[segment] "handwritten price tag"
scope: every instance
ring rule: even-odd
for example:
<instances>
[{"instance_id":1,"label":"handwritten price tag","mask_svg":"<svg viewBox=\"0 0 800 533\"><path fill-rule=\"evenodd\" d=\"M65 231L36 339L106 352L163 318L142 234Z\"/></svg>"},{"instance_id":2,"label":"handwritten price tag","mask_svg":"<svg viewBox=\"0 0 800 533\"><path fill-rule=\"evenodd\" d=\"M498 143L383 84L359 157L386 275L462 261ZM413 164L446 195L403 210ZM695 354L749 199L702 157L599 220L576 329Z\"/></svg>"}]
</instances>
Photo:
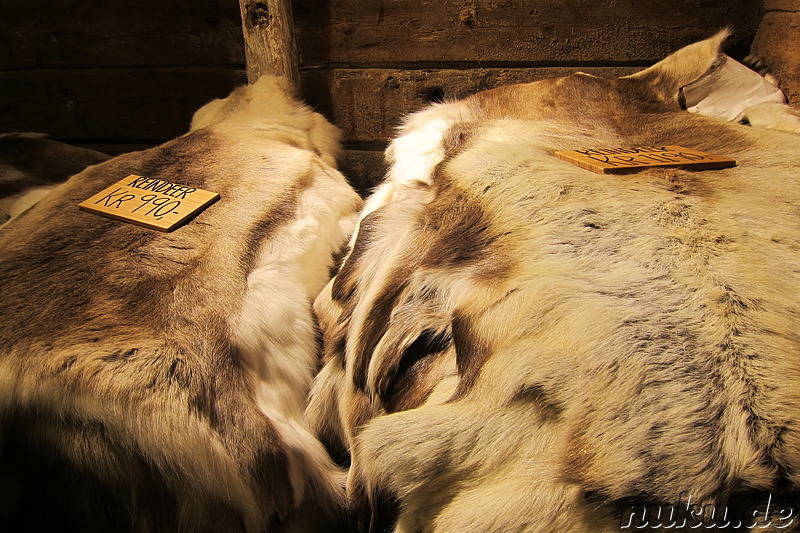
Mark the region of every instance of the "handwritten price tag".
<instances>
[{"instance_id":1,"label":"handwritten price tag","mask_svg":"<svg viewBox=\"0 0 800 533\"><path fill-rule=\"evenodd\" d=\"M177 184L162 180L134 175L130 175L79 204L79 208L85 211L165 232L171 231L191 218L219 199L219 195L213 192Z\"/></svg>"},{"instance_id":2,"label":"handwritten price tag","mask_svg":"<svg viewBox=\"0 0 800 533\"><path fill-rule=\"evenodd\" d=\"M585 169L601 174L616 173L624 173L643 168L654 167L678 167L699 170L728 168L736 165L735 161L722 156L679 146L647 146L627 148L606 148L558 151L553 153L556 157Z\"/></svg>"}]
</instances>

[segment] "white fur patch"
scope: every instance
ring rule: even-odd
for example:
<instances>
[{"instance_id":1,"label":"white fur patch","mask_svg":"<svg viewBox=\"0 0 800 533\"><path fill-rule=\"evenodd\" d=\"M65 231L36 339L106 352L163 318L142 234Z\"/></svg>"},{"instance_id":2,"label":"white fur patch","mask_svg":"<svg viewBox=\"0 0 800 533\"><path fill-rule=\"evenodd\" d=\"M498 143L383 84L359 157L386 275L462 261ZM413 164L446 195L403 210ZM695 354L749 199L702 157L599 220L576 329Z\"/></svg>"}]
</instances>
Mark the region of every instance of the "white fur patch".
<instances>
[{"instance_id":1,"label":"white fur patch","mask_svg":"<svg viewBox=\"0 0 800 533\"><path fill-rule=\"evenodd\" d=\"M386 150L386 157L391 166L386 179L368 198L358 218L359 224L369 214L391 202L398 184L402 184L414 187L426 187L430 185L435 167L441 163L445 155L442 143L446 131L455 123L472 120L473 114L471 109L464 101L454 103L438 104L409 116L399 135ZM358 237L358 224L350 239L351 250Z\"/></svg>"},{"instance_id":2,"label":"white fur patch","mask_svg":"<svg viewBox=\"0 0 800 533\"><path fill-rule=\"evenodd\" d=\"M751 126L771 129L796 133L800 133L800 112L785 104L770 102L755 105L747 108L742 114L742 118L746 119Z\"/></svg>"},{"instance_id":3,"label":"white fur patch","mask_svg":"<svg viewBox=\"0 0 800 533\"><path fill-rule=\"evenodd\" d=\"M618 503L643 495L658 503L688 490L697 501L720 500L736 490L770 490L781 476L796 490L800 462L797 420L797 300L787 297L798 284L798 183L792 136L695 116L677 109L678 90L709 71L727 31L691 46L628 80L639 84L647 100L630 100L630 114L623 105L630 96L610 85L608 102L594 89L603 81L574 78L501 91L457 105L437 106L412 116L386 153L392 168L361 216L380 208L341 279L336 301L324 291L315 304L331 356L317 379L309 411L319 433L341 438L352 454L347 488L356 505L372 504L376 492L396 497L400 514L394 531L536 531L611 532L619 529ZM650 170L623 176L602 176L560 163L551 151L579 146L629 146L685 137L711 151L735 156L740 165L719 171ZM441 373L426 374L443 352L407 351L411 340L432 337L449 326L457 365L444 360ZM397 385L428 393L425 403L394 412L385 391L398 392ZM470 143L452 147L448 130L461 120L470 120ZM523 103L565 94L551 106L522 108ZM642 113L656 101L665 104L660 112ZM505 97L521 107L503 107Z\"/></svg>"},{"instance_id":4,"label":"white fur patch","mask_svg":"<svg viewBox=\"0 0 800 533\"><path fill-rule=\"evenodd\" d=\"M453 124L470 120L472 115L469 106L463 102L436 105L411 116L401 130L401 135L394 140L387 151L388 158L392 164L388 177L390 181L402 183L418 182L425 185L430 185L433 172L436 166L441 163L445 154L442 142L445 133Z\"/></svg>"},{"instance_id":5,"label":"white fur patch","mask_svg":"<svg viewBox=\"0 0 800 533\"><path fill-rule=\"evenodd\" d=\"M311 481L322 484L330 480L330 462L324 449L303 424L303 415L307 396L317 364L316 328L309 305L328 280L332 255L348 237L346 230L352 225L349 207L352 193L339 173L312 161L313 183L300 194L295 219L279 229L262 250L257 266L248 278L248 286L236 325L236 333L242 359L253 383L256 403L275 425L287 447L290 475L295 501L302 501L305 489Z\"/></svg>"}]
</instances>

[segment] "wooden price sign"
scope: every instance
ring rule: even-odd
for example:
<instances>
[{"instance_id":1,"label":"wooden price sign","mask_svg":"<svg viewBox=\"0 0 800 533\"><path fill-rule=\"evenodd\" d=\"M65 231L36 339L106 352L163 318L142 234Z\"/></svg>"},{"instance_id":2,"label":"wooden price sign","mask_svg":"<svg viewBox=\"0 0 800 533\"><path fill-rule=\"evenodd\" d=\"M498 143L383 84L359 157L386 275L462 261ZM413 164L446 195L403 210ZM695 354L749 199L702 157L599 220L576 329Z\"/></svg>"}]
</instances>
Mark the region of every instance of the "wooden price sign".
<instances>
[{"instance_id":1,"label":"wooden price sign","mask_svg":"<svg viewBox=\"0 0 800 533\"><path fill-rule=\"evenodd\" d=\"M647 146L643 147L575 150L558 151L554 152L555 157L600 174L617 173L623 173L642 168L653 167L678 167L699 170L728 168L736 165L735 161L722 156L679 146Z\"/></svg>"},{"instance_id":2,"label":"wooden price sign","mask_svg":"<svg viewBox=\"0 0 800 533\"><path fill-rule=\"evenodd\" d=\"M79 204L79 208L85 211L165 232L171 231L206 208L220 198L217 193L160 180L136 175L130 175Z\"/></svg>"}]
</instances>

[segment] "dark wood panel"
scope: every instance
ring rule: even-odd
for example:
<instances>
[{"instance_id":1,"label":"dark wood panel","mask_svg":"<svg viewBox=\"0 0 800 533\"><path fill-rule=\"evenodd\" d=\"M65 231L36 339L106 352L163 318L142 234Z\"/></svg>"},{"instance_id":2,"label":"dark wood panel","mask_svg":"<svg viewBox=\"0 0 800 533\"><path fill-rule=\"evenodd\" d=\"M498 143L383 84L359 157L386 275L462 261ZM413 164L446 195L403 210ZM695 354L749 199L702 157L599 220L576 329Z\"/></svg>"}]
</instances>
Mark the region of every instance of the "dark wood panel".
<instances>
[{"instance_id":1,"label":"dark wood panel","mask_svg":"<svg viewBox=\"0 0 800 533\"><path fill-rule=\"evenodd\" d=\"M0 4L0 68L133 66L138 65L152 66L165 65L188 66L245 64L238 0L122 0L106 1L64 0L3 0Z\"/></svg>"},{"instance_id":2,"label":"dark wood panel","mask_svg":"<svg viewBox=\"0 0 800 533\"><path fill-rule=\"evenodd\" d=\"M242 70L204 68L198 69L152 69L112 69L40 70L0 72L0 94L5 95L0 101L0 131L39 131L60 139L73 140L159 140L172 138L186 132L194 110L214 98L226 96L234 87L247 81Z\"/></svg>"},{"instance_id":3,"label":"dark wood panel","mask_svg":"<svg viewBox=\"0 0 800 533\"><path fill-rule=\"evenodd\" d=\"M0 72L0 93L17 96L0 100L0 131L42 131L60 139L102 141L155 141L168 139L184 133L194 110L213 98L226 96L232 88L246 81L244 71L228 69L120 69L40 70ZM334 69L306 70L302 72L304 97L344 130L346 143L380 143L389 140L404 114L417 110L433 99L462 97L487 88L569 74L577 69L544 68L538 69L405 70L391 69ZM594 67L581 69L602 76L624 75L636 70L629 67Z\"/></svg>"},{"instance_id":4,"label":"dark wood panel","mask_svg":"<svg viewBox=\"0 0 800 533\"><path fill-rule=\"evenodd\" d=\"M391 137L405 114L418 110L431 101L458 99L479 91L499 86L567 75L579 70L601 76L614 77L629 74L639 69L628 67L612 67L554 68L478 68L465 70L443 69L410 70L394 69L326 69L302 71L303 91L308 102L328 117L344 130L346 142L384 142Z\"/></svg>"},{"instance_id":5,"label":"dark wood panel","mask_svg":"<svg viewBox=\"0 0 800 533\"><path fill-rule=\"evenodd\" d=\"M634 62L655 60L681 45L703 37L726 24L735 27L739 41L752 40L760 15L760 0L742 0L733 8L727 0L690 1L676 0L667 9L657 0L604 0L593 3L576 0L553 2L542 0L473 1L453 0L301 0L293 2L302 64L346 63L353 64L374 63L492 61L531 62ZM5 0L0 7L0 68L195 65L241 65L245 59L237 0L119 0L115 2L87 2L80 0Z\"/></svg>"},{"instance_id":6,"label":"dark wood panel","mask_svg":"<svg viewBox=\"0 0 800 533\"><path fill-rule=\"evenodd\" d=\"M500 2L492 0L295 0L295 15L302 63L308 65L332 63L358 65L371 63L430 62L460 62L464 61L558 63L591 62L628 62L653 61L690 42L704 38L723 26L732 26L736 31L735 39L749 42L754 35L761 16L762 0L742 0L732 5L729 0L676 0L666 3L660 0L599 0L595 2L580 0L508 0Z\"/></svg>"}]
</instances>

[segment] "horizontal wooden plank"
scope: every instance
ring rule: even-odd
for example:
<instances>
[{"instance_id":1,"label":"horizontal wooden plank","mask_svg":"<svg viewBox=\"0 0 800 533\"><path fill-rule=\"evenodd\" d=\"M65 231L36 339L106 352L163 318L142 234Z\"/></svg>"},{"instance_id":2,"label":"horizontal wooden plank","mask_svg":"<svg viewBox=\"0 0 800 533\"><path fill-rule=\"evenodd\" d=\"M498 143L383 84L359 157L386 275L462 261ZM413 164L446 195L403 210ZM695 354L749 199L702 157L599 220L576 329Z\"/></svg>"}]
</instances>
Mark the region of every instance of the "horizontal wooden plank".
<instances>
[{"instance_id":1,"label":"horizontal wooden plank","mask_svg":"<svg viewBox=\"0 0 800 533\"><path fill-rule=\"evenodd\" d=\"M596 2L569 0L554 2L547 0L397 0L390 2L367 0L327 0L322 10L316 0L295 0L295 23L298 30L301 61L304 65L341 64L362 66L371 63L480 61L484 63L501 62L571 63L578 62L631 62L654 61L690 42L704 38L726 25L735 28L734 41L750 43L762 14L762 0L742 0L733 8L728 0L675 0L666 4L660 0L600 0Z\"/></svg>"},{"instance_id":2,"label":"horizontal wooden plank","mask_svg":"<svg viewBox=\"0 0 800 533\"><path fill-rule=\"evenodd\" d=\"M0 69L43 67L99 67L103 66L168 65L184 66L245 64L238 0L116 0L112 2L88 2L81 0L3 0L0 9Z\"/></svg>"},{"instance_id":3,"label":"horizontal wooden plank","mask_svg":"<svg viewBox=\"0 0 800 533\"><path fill-rule=\"evenodd\" d=\"M762 21L756 38L753 44L753 53L764 60L770 71L779 81L780 86L793 106L800 107L800 46L800 12L789 12L775 11L766 13Z\"/></svg>"},{"instance_id":4,"label":"horizontal wooden plank","mask_svg":"<svg viewBox=\"0 0 800 533\"><path fill-rule=\"evenodd\" d=\"M0 72L0 85L4 93L18 96L0 100L0 131L40 131L68 141L136 142L165 140L185 133L193 111L211 99L226 96L232 88L247 81L242 69L184 69L119 69L41 70ZM431 100L459 98L487 88L569 74L576 68L498 69L459 70L329 69L304 70L302 74L304 94L308 102L344 129L346 142L369 143L384 142L392 136L403 115L419 109ZM580 70L603 76L625 75L636 70L629 67L591 67Z\"/></svg>"},{"instance_id":5,"label":"horizontal wooden plank","mask_svg":"<svg viewBox=\"0 0 800 533\"><path fill-rule=\"evenodd\" d=\"M107 140L165 140L187 132L193 111L212 99L227 96L232 88L247 81L242 70L203 68L165 69L112 69L40 70L0 72L0 85L2 94L16 96L0 99L0 131L40 131L61 139L72 141L86 139Z\"/></svg>"},{"instance_id":6,"label":"horizontal wooden plank","mask_svg":"<svg viewBox=\"0 0 800 533\"><path fill-rule=\"evenodd\" d=\"M610 67L552 68L480 68L464 70L444 69L409 70L393 69L358 69L306 70L301 72L303 91L307 101L327 116L345 131L345 140L349 142L366 142L385 141L392 137L405 114L418 110L431 101L458 99L489 88L572 74L578 70L604 77L614 77L632 73L639 69L628 67Z\"/></svg>"},{"instance_id":7,"label":"horizontal wooden plank","mask_svg":"<svg viewBox=\"0 0 800 533\"><path fill-rule=\"evenodd\" d=\"M590 4L583 1L508 0L503 2L484 0L396 0L388 3L369 0L327 0L323 9L316 0L294 0L295 19L302 64L396 64L408 62L459 63L466 61L523 63L626 62L652 62L686 43L703 38L726 24L736 29L735 41L750 43L761 15L761 0L743 0L732 10L727 0L690 1L676 0L667 9L657 0L605 0ZM238 0L120 0L116 2L84 2L80 0L4 0L0 9L0 69L129 66L242 66L244 52ZM773 4L785 9L786 0L774 0Z\"/></svg>"}]
</instances>

